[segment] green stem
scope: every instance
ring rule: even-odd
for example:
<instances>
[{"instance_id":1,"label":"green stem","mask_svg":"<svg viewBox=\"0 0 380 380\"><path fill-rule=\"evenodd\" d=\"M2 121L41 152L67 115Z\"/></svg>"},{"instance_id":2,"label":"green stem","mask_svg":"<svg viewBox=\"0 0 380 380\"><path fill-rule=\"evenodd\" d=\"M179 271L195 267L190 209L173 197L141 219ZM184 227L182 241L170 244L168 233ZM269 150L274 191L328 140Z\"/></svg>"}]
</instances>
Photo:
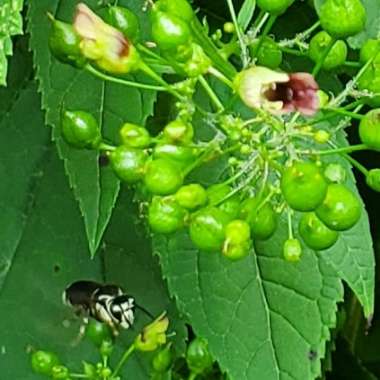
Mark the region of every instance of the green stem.
<instances>
[{"instance_id":1,"label":"green stem","mask_svg":"<svg viewBox=\"0 0 380 380\"><path fill-rule=\"evenodd\" d=\"M117 148L116 147L111 145L104 142L101 142L98 147L98 150L102 151L111 152L109 151L113 151Z\"/></svg>"},{"instance_id":2,"label":"green stem","mask_svg":"<svg viewBox=\"0 0 380 380\"><path fill-rule=\"evenodd\" d=\"M283 51L285 53L297 56L307 56L307 53L305 53L299 50L280 46L281 51Z\"/></svg>"},{"instance_id":3,"label":"green stem","mask_svg":"<svg viewBox=\"0 0 380 380\"><path fill-rule=\"evenodd\" d=\"M210 67L208 70L208 73L214 76L222 82L232 89L233 89L233 82L228 79L225 75L215 68L214 67Z\"/></svg>"},{"instance_id":4,"label":"green stem","mask_svg":"<svg viewBox=\"0 0 380 380\"><path fill-rule=\"evenodd\" d=\"M88 64L85 66L85 70L87 71L93 75L103 80L110 82L116 83L127 86L132 87L145 89L157 91L163 91L167 90L166 88L159 86L130 81L110 76L99 71L92 66Z\"/></svg>"},{"instance_id":5,"label":"green stem","mask_svg":"<svg viewBox=\"0 0 380 380\"><path fill-rule=\"evenodd\" d=\"M193 372L191 372L188 378L188 380L195 380L197 376L197 374Z\"/></svg>"},{"instance_id":6,"label":"green stem","mask_svg":"<svg viewBox=\"0 0 380 380\"><path fill-rule=\"evenodd\" d=\"M344 109L340 108L326 108L326 112L327 111L335 113L344 115L349 117L352 118L360 120L365 116L356 113L354 112L348 111Z\"/></svg>"},{"instance_id":7,"label":"green stem","mask_svg":"<svg viewBox=\"0 0 380 380\"><path fill-rule=\"evenodd\" d=\"M360 68L362 66L360 62L350 61L346 61L344 64L344 66L356 68Z\"/></svg>"},{"instance_id":8,"label":"green stem","mask_svg":"<svg viewBox=\"0 0 380 380\"><path fill-rule=\"evenodd\" d=\"M249 60L249 56L247 48L247 46L244 40L244 36L242 32L239 24L237 19L234 7L233 2L232 0L227 0L227 2L231 17L236 30L241 50L241 55L243 66L244 67L248 66Z\"/></svg>"},{"instance_id":9,"label":"green stem","mask_svg":"<svg viewBox=\"0 0 380 380\"><path fill-rule=\"evenodd\" d=\"M305 31L301 33L302 37L302 38L306 38L316 30L320 25L320 21L317 21L317 22L313 24L310 28L306 29Z\"/></svg>"},{"instance_id":10,"label":"green stem","mask_svg":"<svg viewBox=\"0 0 380 380\"><path fill-rule=\"evenodd\" d=\"M366 177L368 176L369 172L366 168L355 159L350 156L347 154L343 154L344 158L348 161L358 170Z\"/></svg>"},{"instance_id":11,"label":"green stem","mask_svg":"<svg viewBox=\"0 0 380 380\"><path fill-rule=\"evenodd\" d=\"M324 62L328 55L330 51L336 42L336 38L334 38L332 37L330 42L324 51L321 57L316 64L312 72L312 74L315 78L317 76L322 67Z\"/></svg>"},{"instance_id":12,"label":"green stem","mask_svg":"<svg viewBox=\"0 0 380 380\"><path fill-rule=\"evenodd\" d=\"M203 76L199 76L199 81L214 104L219 112L223 112L225 108L214 91L213 90L207 81Z\"/></svg>"},{"instance_id":13,"label":"green stem","mask_svg":"<svg viewBox=\"0 0 380 380\"><path fill-rule=\"evenodd\" d=\"M293 233L292 220L292 212L290 208L288 207L287 217L288 223L288 235L289 239L293 239L294 237Z\"/></svg>"},{"instance_id":14,"label":"green stem","mask_svg":"<svg viewBox=\"0 0 380 380\"><path fill-rule=\"evenodd\" d=\"M145 54L151 56L149 57L155 58L155 59L164 63L167 63L167 61L159 55L154 52L142 44L138 44L137 47L140 51L144 52Z\"/></svg>"},{"instance_id":15,"label":"green stem","mask_svg":"<svg viewBox=\"0 0 380 380\"><path fill-rule=\"evenodd\" d=\"M268 35L275 22L277 18L277 16L275 15L271 15L267 23L266 24L262 34L260 35L260 39L253 52L253 57L256 57L259 50L260 49L265 37Z\"/></svg>"},{"instance_id":16,"label":"green stem","mask_svg":"<svg viewBox=\"0 0 380 380\"><path fill-rule=\"evenodd\" d=\"M69 378L87 379L88 379L88 376L84 374L82 374L70 373Z\"/></svg>"},{"instance_id":17,"label":"green stem","mask_svg":"<svg viewBox=\"0 0 380 380\"><path fill-rule=\"evenodd\" d=\"M305 154L317 155L321 156L337 154L342 154L351 153L357 151L368 150L368 147L364 144L356 144L358 145L354 145L345 147L326 150L318 151L302 151L298 153Z\"/></svg>"},{"instance_id":18,"label":"green stem","mask_svg":"<svg viewBox=\"0 0 380 380\"><path fill-rule=\"evenodd\" d=\"M116 366L111 376L111 378L115 378L118 374L121 369L130 356L131 356L135 349L135 345L133 343L124 353L122 357Z\"/></svg>"}]
</instances>

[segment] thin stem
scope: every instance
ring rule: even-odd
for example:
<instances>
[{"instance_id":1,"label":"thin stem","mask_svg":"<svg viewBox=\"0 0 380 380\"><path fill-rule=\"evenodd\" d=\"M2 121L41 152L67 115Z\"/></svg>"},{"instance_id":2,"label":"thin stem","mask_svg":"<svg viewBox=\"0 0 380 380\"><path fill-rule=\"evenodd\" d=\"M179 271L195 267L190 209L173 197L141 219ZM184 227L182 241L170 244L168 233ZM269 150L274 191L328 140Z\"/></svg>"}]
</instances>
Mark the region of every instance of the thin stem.
<instances>
[{"instance_id":1,"label":"thin stem","mask_svg":"<svg viewBox=\"0 0 380 380\"><path fill-rule=\"evenodd\" d=\"M87 379L88 379L88 375L84 374L82 374L70 373L69 378Z\"/></svg>"},{"instance_id":2,"label":"thin stem","mask_svg":"<svg viewBox=\"0 0 380 380\"><path fill-rule=\"evenodd\" d=\"M214 67L210 67L208 70L208 73L214 76L222 82L232 89L233 89L233 82L226 77L225 75L215 68Z\"/></svg>"},{"instance_id":3,"label":"thin stem","mask_svg":"<svg viewBox=\"0 0 380 380\"><path fill-rule=\"evenodd\" d=\"M203 76L199 76L199 81L214 104L219 112L223 112L225 108L224 107L223 105L216 94L207 81Z\"/></svg>"},{"instance_id":4,"label":"thin stem","mask_svg":"<svg viewBox=\"0 0 380 380\"><path fill-rule=\"evenodd\" d=\"M125 80L123 79L110 76L99 71L92 66L88 64L85 66L85 70L89 72L93 75L103 80L131 87L139 88L157 91L163 91L167 90L166 88L159 86L147 84L136 82Z\"/></svg>"},{"instance_id":5,"label":"thin stem","mask_svg":"<svg viewBox=\"0 0 380 380\"><path fill-rule=\"evenodd\" d=\"M317 76L322 67L324 62L328 55L330 51L336 42L336 38L334 38L332 37L330 42L323 53L321 57L316 64L312 72L312 74L315 78Z\"/></svg>"},{"instance_id":6,"label":"thin stem","mask_svg":"<svg viewBox=\"0 0 380 380\"><path fill-rule=\"evenodd\" d=\"M277 16L275 15L271 15L264 29L262 34L260 35L260 39L253 52L253 57L256 57L260 49L265 37L268 35L275 22L277 18Z\"/></svg>"},{"instance_id":7,"label":"thin stem","mask_svg":"<svg viewBox=\"0 0 380 380\"><path fill-rule=\"evenodd\" d=\"M283 51L285 53L297 56L305 56L308 54L299 50L280 46L281 51Z\"/></svg>"},{"instance_id":8,"label":"thin stem","mask_svg":"<svg viewBox=\"0 0 380 380\"><path fill-rule=\"evenodd\" d=\"M138 44L137 47L140 50L146 54L150 56L155 59L164 63L167 63L167 61L159 55L154 52L142 44Z\"/></svg>"},{"instance_id":9,"label":"thin stem","mask_svg":"<svg viewBox=\"0 0 380 380\"><path fill-rule=\"evenodd\" d=\"M238 38L241 50L241 56L243 64L243 68L247 66L249 62L249 56L246 44L244 40L244 36L241 30L240 26L238 22L232 0L227 0L227 2L231 16Z\"/></svg>"},{"instance_id":10,"label":"thin stem","mask_svg":"<svg viewBox=\"0 0 380 380\"><path fill-rule=\"evenodd\" d=\"M320 26L320 22L318 19L318 21L314 23L311 27L307 29L303 32L301 33L303 37L304 38L308 37L311 34Z\"/></svg>"},{"instance_id":11,"label":"thin stem","mask_svg":"<svg viewBox=\"0 0 380 380\"><path fill-rule=\"evenodd\" d=\"M294 237L293 233L292 220L292 212L290 208L288 207L287 213L288 229L288 235L289 239L293 239Z\"/></svg>"},{"instance_id":12,"label":"thin stem","mask_svg":"<svg viewBox=\"0 0 380 380\"><path fill-rule=\"evenodd\" d=\"M103 151L110 152L108 151L113 151L117 148L116 147L111 145L104 142L101 142L98 147L98 150Z\"/></svg>"},{"instance_id":13,"label":"thin stem","mask_svg":"<svg viewBox=\"0 0 380 380\"><path fill-rule=\"evenodd\" d=\"M352 118L360 120L365 116L356 113L354 112L348 111L344 109L340 108L326 108L326 110L331 112L344 115L349 117Z\"/></svg>"},{"instance_id":14,"label":"thin stem","mask_svg":"<svg viewBox=\"0 0 380 380\"><path fill-rule=\"evenodd\" d=\"M259 32L270 16L270 14L264 11L260 11L260 12L254 24L254 26L252 29L252 34L250 35L250 39L253 40L254 40Z\"/></svg>"},{"instance_id":15,"label":"thin stem","mask_svg":"<svg viewBox=\"0 0 380 380\"><path fill-rule=\"evenodd\" d=\"M348 67L359 68L362 66L360 62L350 61L346 61L343 65Z\"/></svg>"},{"instance_id":16,"label":"thin stem","mask_svg":"<svg viewBox=\"0 0 380 380\"><path fill-rule=\"evenodd\" d=\"M320 156L327 155L349 153L357 151L368 150L369 148L364 144L359 144L355 145L339 148L327 150L318 151L306 152L308 151L299 152L303 154L322 155Z\"/></svg>"},{"instance_id":17,"label":"thin stem","mask_svg":"<svg viewBox=\"0 0 380 380\"><path fill-rule=\"evenodd\" d=\"M197 376L197 374L193 372L191 372L188 378L188 380L195 380Z\"/></svg>"},{"instance_id":18,"label":"thin stem","mask_svg":"<svg viewBox=\"0 0 380 380\"><path fill-rule=\"evenodd\" d=\"M369 172L366 168L355 159L350 156L347 154L343 154L344 158L348 161L358 170L366 177L368 176Z\"/></svg>"},{"instance_id":19,"label":"thin stem","mask_svg":"<svg viewBox=\"0 0 380 380\"><path fill-rule=\"evenodd\" d=\"M130 356L131 356L135 349L135 345L133 343L125 352L122 357L121 359L116 366L115 369L112 374L111 377L112 378L116 377L123 366Z\"/></svg>"}]
</instances>

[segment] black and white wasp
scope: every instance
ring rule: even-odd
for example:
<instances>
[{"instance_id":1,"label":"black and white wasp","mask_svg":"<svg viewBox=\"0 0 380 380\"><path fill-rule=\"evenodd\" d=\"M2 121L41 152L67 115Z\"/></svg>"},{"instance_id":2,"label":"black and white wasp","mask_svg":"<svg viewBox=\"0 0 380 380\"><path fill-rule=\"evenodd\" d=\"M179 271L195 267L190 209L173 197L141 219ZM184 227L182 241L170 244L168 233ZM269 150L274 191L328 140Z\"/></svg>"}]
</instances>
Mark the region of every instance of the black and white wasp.
<instances>
[{"instance_id":1,"label":"black and white wasp","mask_svg":"<svg viewBox=\"0 0 380 380\"><path fill-rule=\"evenodd\" d=\"M65 304L73 308L76 314L85 318L91 317L110 326L115 336L118 335L118 328L128 329L133 326L135 319L135 309L140 309L152 319L155 319L146 309L136 304L134 297L125 293L123 289L119 286L111 284L102 284L92 281L80 280L69 285L65 290L63 294L63 300Z\"/></svg>"}]
</instances>

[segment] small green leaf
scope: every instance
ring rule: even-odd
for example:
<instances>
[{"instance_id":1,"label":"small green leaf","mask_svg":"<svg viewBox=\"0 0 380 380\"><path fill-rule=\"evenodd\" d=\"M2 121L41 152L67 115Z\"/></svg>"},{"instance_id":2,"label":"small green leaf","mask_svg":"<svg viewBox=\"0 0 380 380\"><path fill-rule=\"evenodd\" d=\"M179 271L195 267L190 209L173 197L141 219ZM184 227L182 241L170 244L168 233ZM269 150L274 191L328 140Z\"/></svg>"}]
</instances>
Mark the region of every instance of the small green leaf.
<instances>
[{"instance_id":1,"label":"small green leaf","mask_svg":"<svg viewBox=\"0 0 380 380\"><path fill-rule=\"evenodd\" d=\"M31 38L30 42L34 55L34 60L37 71L37 77L39 81L43 107L46 111L46 122L53 127L53 139L56 141L60 157L64 160L66 171L84 219L91 255L95 254L112 213L119 191L119 182L109 167L103 167L99 165L99 152L77 150L68 146L62 139L60 131L60 113L63 107L74 110L79 109L92 113L98 120L102 128L103 135L107 140L117 143L118 137L118 131L122 124L126 121L144 125L147 117L151 114L156 97L156 93L152 91L142 91L104 82L84 72L59 63L50 55L48 49L49 22L45 12L51 12L57 18L69 22L72 18L77 1L69 0L62 3L58 0L40 0L30 3L28 15ZM130 5L144 22L146 15L141 10L142 0L140 0ZM87 4L95 10L98 2L93 0ZM131 80L141 80L140 76L133 76Z\"/></svg>"},{"instance_id":2,"label":"small green leaf","mask_svg":"<svg viewBox=\"0 0 380 380\"><path fill-rule=\"evenodd\" d=\"M12 44L11 37L18 34L22 34L22 18L21 13L23 6L23 0L3 0L0 5L0 85L6 85L7 67L7 56L12 55Z\"/></svg>"},{"instance_id":3,"label":"small green leaf","mask_svg":"<svg viewBox=\"0 0 380 380\"><path fill-rule=\"evenodd\" d=\"M245 0L239 12L238 17L238 23L244 32L248 27L252 19L255 10L256 4L256 0Z\"/></svg>"}]
</instances>

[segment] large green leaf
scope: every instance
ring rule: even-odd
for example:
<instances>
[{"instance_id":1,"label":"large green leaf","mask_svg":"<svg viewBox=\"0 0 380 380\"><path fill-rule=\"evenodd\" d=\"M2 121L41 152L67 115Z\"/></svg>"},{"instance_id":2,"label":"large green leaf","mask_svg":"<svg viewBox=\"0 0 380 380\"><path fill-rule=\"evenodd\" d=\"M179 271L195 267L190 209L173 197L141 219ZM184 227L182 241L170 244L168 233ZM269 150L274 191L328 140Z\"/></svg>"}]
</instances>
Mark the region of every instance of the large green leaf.
<instances>
[{"instance_id":1,"label":"large green leaf","mask_svg":"<svg viewBox=\"0 0 380 380\"><path fill-rule=\"evenodd\" d=\"M90 261L88 254L88 245L80 214L67 182L62 164L48 138L35 84L31 84L20 96L12 112L13 117L7 128L0 128L0 141L8 144L2 148L2 163L1 167L4 189L9 193L1 207L0 222L2 230L2 248L0 252L0 260L7 263L7 272L3 274L0 286L0 323L1 327L0 356L1 379L15 379L32 380L41 378L31 372L28 351L39 348L55 351L71 369L79 371L82 360L99 360L96 350L89 344L84 342L74 347L70 346L79 331L79 320L75 320L73 313L62 304L61 293L70 282L80 279L107 280L123 285L139 303L156 315L164 310L168 310L172 329L176 334L177 349L183 350L184 326L177 318L176 310L170 300L156 260L151 254L149 240L141 231L141 225L136 224L136 207L128 197L122 197L105 237L102 253ZM127 365L124 373L133 374L133 379L144 380L149 378L149 357L136 354ZM135 330L122 333L116 352L116 357L138 332L140 327L150 321L142 314L137 312L137 322ZM41 159L36 158L41 150L45 153ZM30 205L26 210L24 203ZM12 227L6 228L11 221ZM10 256L6 249L13 252ZM4 246L9 241L9 247Z\"/></svg>"},{"instance_id":2,"label":"large green leaf","mask_svg":"<svg viewBox=\"0 0 380 380\"><path fill-rule=\"evenodd\" d=\"M99 156L98 152L76 150L68 147L61 137L60 130L60 113L63 107L70 109L82 109L92 113L98 118L104 137L112 141L117 140L117 133L122 123L126 121L144 124L147 117L151 114L156 95L154 92L147 92L107 83L93 77L86 73L61 64L50 55L48 47L49 22L45 12L51 12L57 18L67 21L71 21L77 1L73 0L62 2L58 0L39 0L30 3L28 15L28 29L31 35L31 45L34 55L34 60L41 91L43 108L46 112L46 122L53 127L53 138L56 142L60 156L65 161L65 168L85 222L86 229L91 255L95 253L111 215L119 190L119 182L109 168L99 167ZM141 10L143 0L134 2L126 1L139 14L140 19L144 20L144 15ZM86 3L96 9L97 0L91 0Z\"/></svg>"},{"instance_id":3,"label":"large green leaf","mask_svg":"<svg viewBox=\"0 0 380 380\"><path fill-rule=\"evenodd\" d=\"M15 35L23 33L22 26L22 20L21 11L23 7L23 0L2 0L0 4L0 85L6 85L7 67L7 56L12 55L12 42L11 37Z\"/></svg>"}]
</instances>

